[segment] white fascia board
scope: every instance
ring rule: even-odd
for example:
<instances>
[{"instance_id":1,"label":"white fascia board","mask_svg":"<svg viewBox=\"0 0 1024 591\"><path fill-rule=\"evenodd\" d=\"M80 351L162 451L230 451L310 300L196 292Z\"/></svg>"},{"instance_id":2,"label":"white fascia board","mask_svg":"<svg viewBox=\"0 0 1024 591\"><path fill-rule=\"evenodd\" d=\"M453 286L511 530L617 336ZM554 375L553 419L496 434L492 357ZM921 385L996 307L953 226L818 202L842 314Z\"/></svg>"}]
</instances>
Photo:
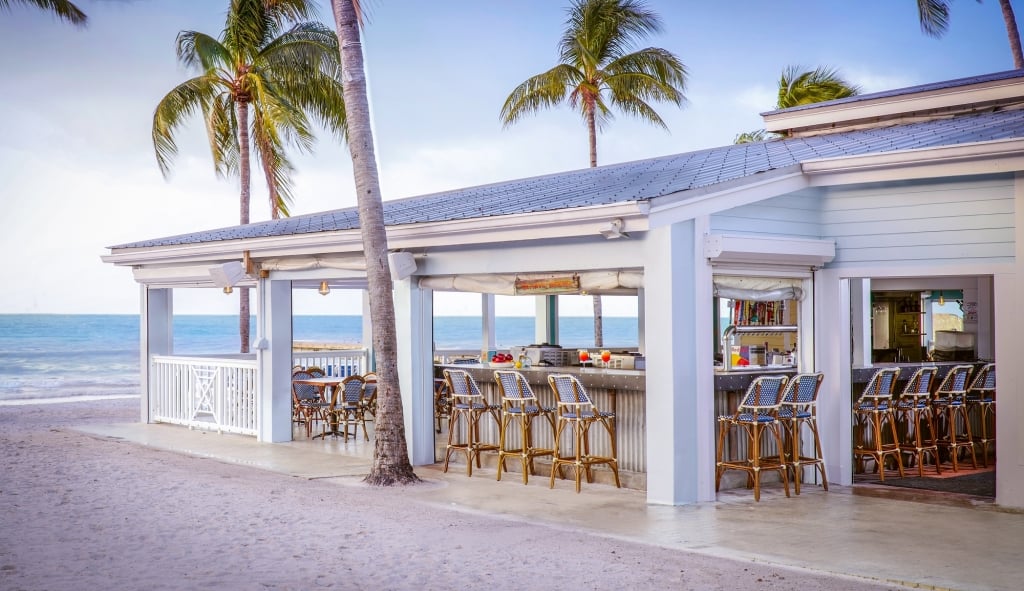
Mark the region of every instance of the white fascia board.
<instances>
[{"instance_id":1,"label":"white fascia board","mask_svg":"<svg viewBox=\"0 0 1024 591\"><path fill-rule=\"evenodd\" d=\"M167 266L139 267L132 269L133 277L137 283L148 285L152 287L217 287L209 271L216 265L189 265L187 266ZM233 284L239 287L251 287L256 285L255 279L244 276Z\"/></svg>"},{"instance_id":2,"label":"white fascia board","mask_svg":"<svg viewBox=\"0 0 1024 591\"><path fill-rule=\"evenodd\" d=\"M811 186L827 186L858 183L1002 173L1024 170L1024 139L1016 138L974 143L836 158L803 161L801 167Z\"/></svg>"},{"instance_id":3,"label":"white fascia board","mask_svg":"<svg viewBox=\"0 0 1024 591\"><path fill-rule=\"evenodd\" d=\"M406 249L457 244L481 244L558 237L596 235L613 219L623 219L625 233L647 231L646 204L641 202L628 202L614 205L592 206L530 213L394 226L387 229L389 249ZM362 252L362 237L359 229L220 241L194 244L124 249L100 257L103 262L121 265L182 264L241 259L243 251L248 251L253 259L275 257Z\"/></svg>"},{"instance_id":4,"label":"white fascia board","mask_svg":"<svg viewBox=\"0 0 1024 591\"><path fill-rule=\"evenodd\" d=\"M1024 78L1012 78L963 87L939 89L918 93L862 100L789 112L762 114L766 131L777 132L831 124L839 126L847 122L890 117L902 114L936 110L1004 100L1020 99L1024 94Z\"/></svg>"},{"instance_id":5,"label":"white fascia board","mask_svg":"<svg viewBox=\"0 0 1024 591\"><path fill-rule=\"evenodd\" d=\"M800 170L799 165L793 165L773 171L750 176L724 183L678 193L673 196L657 198L651 201L648 223L652 229L735 208L741 206L801 190L809 186L808 180Z\"/></svg>"},{"instance_id":6,"label":"white fascia board","mask_svg":"<svg viewBox=\"0 0 1024 591\"><path fill-rule=\"evenodd\" d=\"M388 244L391 249L404 248L408 249L440 246L484 244L492 243L591 235L598 236L601 230L612 220L621 219L624 223L623 232L645 232L648 228L645 212L646 203L629 202L620 204L583 207L528 213L396 226L388 229Z\"/></svg>"}]
</instances>

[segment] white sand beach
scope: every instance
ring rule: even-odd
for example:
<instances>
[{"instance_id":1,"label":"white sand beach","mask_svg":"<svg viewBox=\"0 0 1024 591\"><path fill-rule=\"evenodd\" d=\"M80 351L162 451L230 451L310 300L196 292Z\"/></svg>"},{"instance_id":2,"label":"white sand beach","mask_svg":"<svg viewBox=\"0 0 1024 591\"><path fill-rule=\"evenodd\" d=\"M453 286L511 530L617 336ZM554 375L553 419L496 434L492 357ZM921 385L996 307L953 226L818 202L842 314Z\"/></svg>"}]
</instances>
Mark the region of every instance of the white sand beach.
<instances>
[{"instance_id":1,"label":"white sand beach","mask_svg":"<svg viewBox=\"0 0 1024 591\"><path fill-rule=\"evenodd\" d=\"M617 540L574 528L561 528L452 510L418 501L408 490L341 486L329 479L309 480L94 436L73 429L79 425L138 421L138 399L116 399L70 403L0 407L0 589L20 590L71 589L335 589L737 589L866 590L892 587L749 562L742 562Z\"/></svg>"}]
</instances>

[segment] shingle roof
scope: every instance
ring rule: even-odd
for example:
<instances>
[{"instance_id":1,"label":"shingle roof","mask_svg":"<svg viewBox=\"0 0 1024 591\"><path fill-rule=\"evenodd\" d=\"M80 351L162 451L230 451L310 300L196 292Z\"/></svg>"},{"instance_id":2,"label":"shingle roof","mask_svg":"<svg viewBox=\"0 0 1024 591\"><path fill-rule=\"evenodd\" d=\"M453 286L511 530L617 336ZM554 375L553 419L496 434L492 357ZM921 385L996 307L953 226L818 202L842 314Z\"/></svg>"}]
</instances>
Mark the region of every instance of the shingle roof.
<instances>
[{"instance_id":1,"label":"shingle roof","mask_svg":"<svg viewBox=\"0 0 1024 591\"><path fill-rule=\"evenodd\" d=\"M794 112L812 109L824 108L832 106L858 102L881 98L886 98L911 94L959 87L988 82L1017 78L1024 78L1024 70L1018 69L945 81L924 84L915 86L857 95L849 97L764 112L759 114L765 116L788 112Z\"/></svg>"},{"instance_id":2,"label":"shingle roof","mask_svg":"<svg viewBox=\"0 0 1024 591\"><path fill-rule=\"evenodd\" d=\"M798 138L726 146L673 155L491 184L384 202L385 222L387 226L421 223L427 223L650 200L666 195L709 186L797 164L806 160L860 155L1024 137L1024 109L959 116L954 118ZM111 250L194 244L227 240L292 235L359 228L357 209L352 207L343 209L112 246Z\"/></svg>"}]
</instances>

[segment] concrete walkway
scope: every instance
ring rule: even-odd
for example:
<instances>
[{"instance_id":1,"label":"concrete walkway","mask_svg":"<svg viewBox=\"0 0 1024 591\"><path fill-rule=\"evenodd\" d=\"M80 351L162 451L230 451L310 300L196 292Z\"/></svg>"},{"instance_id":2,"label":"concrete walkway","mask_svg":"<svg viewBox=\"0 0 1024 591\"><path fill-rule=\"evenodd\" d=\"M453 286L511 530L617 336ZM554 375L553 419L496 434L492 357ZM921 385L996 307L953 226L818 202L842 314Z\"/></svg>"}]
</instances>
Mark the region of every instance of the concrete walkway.
<instances>
[{"instance_id":1,"label":"concrete walkway","mask_svg":"<svg viewBox=\"0 0 1024 591\"><path fill-rule=\"evenodd\" d=\"M799 497L786 498L781 487L763 489L761 503L754 503L750 491L741 488L721 492L718 502L684 506L648 506L644 492L586 483L581 494L575 494L573 482L559 480L552 491L545 477L533 477L524 487L519 473L509 473L498 483L493 468L474 469L474 477L466 477L463 464L455 464L446 475L438 465L416 468L417 474L432 485L409 488L410 498L455 510L486 514L506 519L544 523L640 543L926 589L987 590L1014 590L1024 588L1021 574L1024 563L1024 512L1003 510L987 502L960 495L939 494L868 485L852 487L830 486L830 492L805 484ZM134 423L81 427L79 431L161 449L311 479L327 479L340 485L357 485L369 469L373 443L332 439L260 445L253 438L188 430L181 427Z\"/></svg>"}]
</instances>

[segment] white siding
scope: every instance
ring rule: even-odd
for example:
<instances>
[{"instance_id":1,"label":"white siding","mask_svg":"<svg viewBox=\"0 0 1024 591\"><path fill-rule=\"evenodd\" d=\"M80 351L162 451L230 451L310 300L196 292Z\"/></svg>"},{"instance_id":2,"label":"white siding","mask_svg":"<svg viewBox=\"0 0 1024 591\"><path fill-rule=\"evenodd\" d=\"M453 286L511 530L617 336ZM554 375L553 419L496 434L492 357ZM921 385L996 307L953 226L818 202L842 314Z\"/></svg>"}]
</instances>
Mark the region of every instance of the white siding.
<instances>
[{"instance_id":1,"label":"white siding","mask_svg":"<svg viewBox=\"0 0 1024 591\"><path fill-rule=\"evenodd\" d=\"M957 180L827 188L821 200L821 237L836 239L838 255L829 266L926 262L930 264L949 262L996 263L1013 261L1014 251L1014 220L1013 181L1009 178L970 179Z\"/></svg>"},{"instance_id":2,"label":"white siding","mask_svg":"<svg viewBox=\"0 0 1024 591\"><path fill-rule=\"evenodd\" d=\"M714 233L733 234L777 235L817 239L821 236L820 215L820 190L814 189L768 199L711 215L710 231Z\"/></svg>"}]
</instances>

